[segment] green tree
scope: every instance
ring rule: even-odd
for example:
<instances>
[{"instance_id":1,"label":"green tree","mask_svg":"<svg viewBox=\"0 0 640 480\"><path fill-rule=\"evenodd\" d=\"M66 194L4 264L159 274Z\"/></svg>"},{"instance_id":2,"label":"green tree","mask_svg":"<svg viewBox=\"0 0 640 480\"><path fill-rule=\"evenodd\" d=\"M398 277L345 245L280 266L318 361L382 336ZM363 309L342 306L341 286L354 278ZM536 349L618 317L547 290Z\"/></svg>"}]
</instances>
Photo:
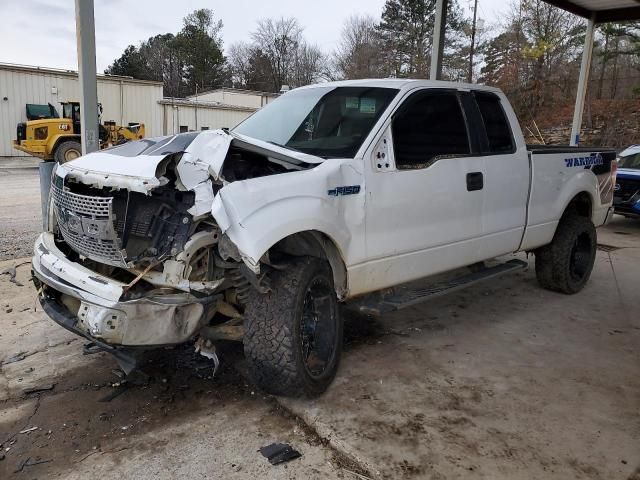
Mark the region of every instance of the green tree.
<instances>
[{"instance_id":1,"label":"green tree","mask_svg":"<svg viewBox=\"0 0 640 480\"><path fill-rule=\"evenodd\" d=\"M605 97L614 98L621 92L625 94L633 93L638 84L637 72L640 67L640 22L628 22L626 23L608 23L600 25L598 29L598 41L595 49L594 62L597 75L596 98L600 99ZM608 81L609 87L605 92L605 85Z\"/></svg>"},{"instance_id":2,"label":"green tree","mask_svg":"<svg viewBox=\"0 0 640 480\"><path fill-rule=\"evenodd\" d=\"M176 41L176 37L170 33L158 35L151 37L146 41L141 43L139 50L148 71L153 80L162 81L164 85L164 95L171 97L181 97L188 89L184 77L185 65Z\"/></svg>"},{"instance_id":3,"label":"green tree","mask_svg":"<svg viewBox=\"0 0 640 480\"><path fill-rule=\"evenodd\" d=\"M232 45L229 50L229 63L232 74L232 83L234 87L263 91L269 91L273 90L273 82L271 78L271 65L269 59L257 45L244 42L239 42Z\"/></svg>"},{"instance_id":4,"label":"green tree","mask_svg":"<svg viewBox=\"0 0 640 480\"><path fill-rule=\"evenodd\" d=\"M513 27L499 34L486 43L483 47L484 61L484 65L481 70L481 82L499 86L505 90L508 94L520 87L520 71L522 60L521 50L522 48L521 37L518 33L518 26L511 26Z\"/></svg>"},{"instance_id":5,"label":"green tree","mask_svg":"<svg viewBox=\"0 0 640 480\"><path fill-rule=\"evenodd\" d=\"M383 8L381 21L377 28L381 40L383 53L387 74L398 77L428 77L435 17L436 0L387 0ZM456 55L456 50L460 47L455 40L459 40L464 24L464 20L461 9L456 0L450 0L447 15L447 42L451 48L446 48L446 55L451 56Z\"/></svg>"},{"instance_id":6,"label":"green tree","mask_svg":"<svg viewBox=\"0 0 640 480\"><path fill-rule=\"evenodd\" d=\"M203 90L225 85L229 80L229 74L226 64L226 60L222 52L222 40L220 35L223 25L221 20L215 21L213 11L209 9L198 9L184 18L184 25L181 31L176 35L176 44L185 67L184 75L189 93L194 93L196 89Z\"/></svg>"},{"instance_id":7,"label":"green tree","mask_svg":"<svg viewBox=\"0 0 640 480\"><path fill-rule=\"evenodd\" d=\"M180 97L195 93L196 89L203 90L225 85L230 81L226 60L222 53L222 41L220 35L223 22L214 20L213 11L201 8L186 16L182 30L176 35L169 33L157 35L140 43L139 48L131 45L126 48L122 55L105 70L107 74L131 76L140 79L162 81L164 86L164 96Z\"/></svg>"},{"instance_id":8,"label":"green tree","mask_svg":"<svg viewBox=\"0 0 640 480\"><path fill-rule=\"evenodd\" d=\"M134 78L150 80L154 79L149 74L144 59L140 53L139 49L133 45L129 45L125 50L121 56L108 66L104 73L111 75L129 76Z\"/></svg>"}]
</instances>

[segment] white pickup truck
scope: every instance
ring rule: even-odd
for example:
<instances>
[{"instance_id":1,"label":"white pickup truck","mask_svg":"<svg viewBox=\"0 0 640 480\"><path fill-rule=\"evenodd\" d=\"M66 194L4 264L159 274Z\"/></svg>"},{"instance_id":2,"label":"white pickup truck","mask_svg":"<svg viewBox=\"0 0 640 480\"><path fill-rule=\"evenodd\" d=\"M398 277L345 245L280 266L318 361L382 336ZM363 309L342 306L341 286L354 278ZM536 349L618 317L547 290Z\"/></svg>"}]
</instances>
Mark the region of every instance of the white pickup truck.
<instances>
[{"instance_id":1,"label":"white pickup truck","mask_svg":"<svg viewBox=\"0 0 640 480\"><path fill-rule=\"evenodd\" d=\"M87 155L57 167L52 178L48 227L36 241L32 269L43 308L52 319L115 355L126 372L134 368L139 350L191 342L204 354L215 357L215 344L221 340L242 340L252 380L268 393L293 396L321 394L336 375L342 345L342 302L369 312L386 312L524 265L520 260L498 263L492 259L518 251L534 252L537 278L543 287L568 294L580 291L590 277L596 250L596 228L609 219L615 182L615 152L581 148L527 147L515 115L505 96L495 88L444 82L391 79L328 83L291 90L230 131L203 131L138 141ZM435 279L431 287L414 290L394 287L428 277ZM435 276L447 273L447 281Z\"/></svg>"}]
</instances>

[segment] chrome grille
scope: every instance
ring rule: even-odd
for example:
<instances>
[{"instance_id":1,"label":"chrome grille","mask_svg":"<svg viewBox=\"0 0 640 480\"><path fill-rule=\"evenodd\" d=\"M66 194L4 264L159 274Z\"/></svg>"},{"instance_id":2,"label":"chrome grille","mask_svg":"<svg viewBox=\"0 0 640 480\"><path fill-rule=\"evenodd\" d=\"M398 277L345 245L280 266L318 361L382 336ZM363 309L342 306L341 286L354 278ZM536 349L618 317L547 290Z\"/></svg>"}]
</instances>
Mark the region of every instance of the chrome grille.
<instances>
[{"instance_id":1,"label":"chrome grille","mask_svg":"<svg viewBox=\"0 0 640 480\"><path fill-rule=\"evenodd\" d=\"M73 249L79 253L89 258L113 265L122 266L126 266L119 251L116 246L112 241L98 239L86 236L76 234L60 225L61 232L67 244Z\"/></svg>"},{"instance_id":2,"label":"chrome grille","mask_svg":"<svg viewBox=\"0 0 640 480\"><path fill-rule=\"evenodd\" d=\"M80 214L98 217L108 217L110 214L113 197L98 197L82 195L66 191L64 191L55 185L52 185L52 191L56 205L74 212Z\"/></svg>"},{"instance_id":3,"label":"chrome grille","mask_svg":"<svg viewBox=\"0 0 640 480\"><path fill-rule=\"evenodd\" d=\"M126 253L120 249L120 242L114 227L114 220L112 208L113 197L103 197L83 195L63 190L56 185L52 185L52 193L56 216L61 233L65 241L73 250L86 257L102 263L116 266L127 267Z\"/></svg>"}]
</instances>

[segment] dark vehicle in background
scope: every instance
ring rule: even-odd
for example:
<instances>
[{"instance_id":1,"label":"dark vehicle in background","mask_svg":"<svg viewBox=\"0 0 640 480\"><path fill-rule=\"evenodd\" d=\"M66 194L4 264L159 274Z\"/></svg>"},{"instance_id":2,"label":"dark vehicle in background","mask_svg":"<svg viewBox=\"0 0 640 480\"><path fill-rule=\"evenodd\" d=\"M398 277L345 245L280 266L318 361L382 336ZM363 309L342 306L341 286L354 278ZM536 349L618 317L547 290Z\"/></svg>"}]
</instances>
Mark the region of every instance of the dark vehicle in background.
<instances>
[{"instance_id":1,"label":"dark vehicle in background","mask_svg":"<svg viewBox=\"0 0 640 480\"><path fill-rule=\"evenodd\" d=\"M622 152L619 156L618 163L617 180L614 189L614 207L615 213L629 217L640 218L640 145L633 145Z\"/></svg>"}]
</instances>

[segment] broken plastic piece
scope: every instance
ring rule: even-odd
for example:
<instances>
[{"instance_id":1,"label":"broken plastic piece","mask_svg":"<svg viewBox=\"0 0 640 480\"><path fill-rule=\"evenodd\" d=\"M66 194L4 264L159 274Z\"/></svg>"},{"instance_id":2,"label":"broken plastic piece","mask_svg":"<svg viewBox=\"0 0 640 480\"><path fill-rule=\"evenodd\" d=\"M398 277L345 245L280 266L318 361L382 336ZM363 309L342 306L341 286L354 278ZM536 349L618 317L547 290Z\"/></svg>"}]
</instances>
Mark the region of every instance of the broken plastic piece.
<instances>
[{"instance_id":1,"label":"broken plastic piece","mask_svg":"<svg viewBox=\"0 0 640 480\"><path fill-rule=\"evenodd\" d=\"M20 431L19 434L22 434L29 433L29 432L37 430L39 428L36 426L28 428L27 428Z\"/></svg>"},{"instance_id":2,"label":"broken plastic piece","mask_svg":"<svg viewBox=\"0 0 640 480\"><path fill-rule=\"evenodd\" d=\"M197 341L195 345L196 352L209 359L213 360L214 364L214 370L212 376L214 378L216 374L220 365L220 361L217 355L215 345L210 341L201 337Z\"/></svg>"},{"instance_id":3,"label":"broken plastic piece","mask_svg":"<svg viewBox=\"0 0 640 480\"><path fill-rule=\"evenodd\" d=\"M273 443L273 444L260 448L259 451L264 457L268 459L271 464L275 465L293 460L302 456L302 454L289 445L280 443Z\"/></svg>"}]
</instances>

